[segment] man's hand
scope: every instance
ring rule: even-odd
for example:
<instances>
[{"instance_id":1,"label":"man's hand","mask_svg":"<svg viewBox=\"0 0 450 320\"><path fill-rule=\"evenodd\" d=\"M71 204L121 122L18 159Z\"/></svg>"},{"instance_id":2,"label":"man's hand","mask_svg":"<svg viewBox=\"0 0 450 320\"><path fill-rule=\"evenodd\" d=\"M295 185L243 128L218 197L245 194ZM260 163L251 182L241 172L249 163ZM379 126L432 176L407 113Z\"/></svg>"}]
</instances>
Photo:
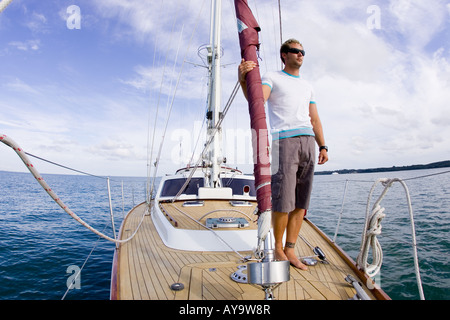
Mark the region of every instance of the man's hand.
<instances>
[{"instance_id":1,"label":"man's hand","mask_svg":"<svg viewBox=\"0 0 450 320\"><path fill-rule=\"evenodd\" d=\"M327 162L328 160L328 152L324 149L322 149L319 154L319 157L318 164L321 165Z\"/></svg>"},{"instance_id":2,"label":"man's hand","mask_svg":"<svg viewBox=\"0 0 450 320\"><path fill-rule=\"evenodd\" d=\"M240 65L238 69L239 81L241 83L245 83L246 81L246 77L245 79L246 74L254 69L257 65L254 61L245 61L243 58Z\"/></svg>"}]
</instances>

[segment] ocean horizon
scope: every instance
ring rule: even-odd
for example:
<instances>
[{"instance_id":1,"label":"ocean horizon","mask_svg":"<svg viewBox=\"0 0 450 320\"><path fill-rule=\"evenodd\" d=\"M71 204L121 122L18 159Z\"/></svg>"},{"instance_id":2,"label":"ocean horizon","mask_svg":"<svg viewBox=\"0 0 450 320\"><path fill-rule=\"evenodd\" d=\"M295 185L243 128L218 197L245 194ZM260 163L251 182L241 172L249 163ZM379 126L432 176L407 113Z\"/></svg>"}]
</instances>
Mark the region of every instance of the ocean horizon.
<instances>
[{"instance_id":1,"label":"ocean horizon","mask_svg":"<svg viewBox=\"0 0 450 320\"><path fill-rule=\"evenodd\" d=\"M0 237L2 244L0 248L0 300L109 300L111 270L115 244L95 235L66 214L46 193L30 173L0 171ZM308 218L333 239L341 211L342 215L336 243L355 260L358 254L368 194L375 180L381 177L397 177L405 180L410 192L414 213L420 271L426 300L450 300L450 271L449 267L450 231L450 186L450 175L441 169L396 172L328 175L316 175ZM388 193L382 203L386 209L382 233L379 237L384 256L383 265L377 280L385 292L394 300L418 300L419 296L414 271L409 218L403 188L395 184ZM42 174L45 180L65 203L78 215L95 228L109 235L113 234L106 183L105 179L82 175ZM145 201L147 179L139 177L110 177L115 228L117 233L124 216L133 206ZM77 270L81 271L73 289L67 289Z\"/></svg>"}]
</instances>

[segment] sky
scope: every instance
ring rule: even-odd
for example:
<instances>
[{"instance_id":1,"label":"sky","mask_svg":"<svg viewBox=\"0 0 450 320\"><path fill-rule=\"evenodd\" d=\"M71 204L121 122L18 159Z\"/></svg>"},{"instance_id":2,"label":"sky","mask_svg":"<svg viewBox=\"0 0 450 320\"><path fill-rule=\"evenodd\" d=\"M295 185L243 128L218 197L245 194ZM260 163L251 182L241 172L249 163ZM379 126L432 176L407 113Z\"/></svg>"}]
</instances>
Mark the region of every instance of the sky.
<instances>
[{"instance_id":1,"label":"sky","mask_svg":"<svg viewBox=\"0 0 450 320\"><path fill-rule=\"evenodd\" d=\"M153 163L161 149L160 165L156 175L170 173L197 159L205 140L204 119L206 108L207 71L204 67L204 45L209 43L209 0L174 1L164 0L14 0L0 15L0 133L9 136L27 152L71 168L97 175L116 176L147 176L147 163ZM420 0L281 0L282 39L295 38L302 41L306 54L300 75L313 85L329 153L329 163L316 167L316 171L399 166L428 163L450 159L450 2L441 0L424 1ZM223 129L224 151L228 165L252 173L252 156L247 101L239 91L225 120ZM260 58L261 72L279 69L280 26L277 0L249 0L249 4L262 29ZM223 64L222 101L226 103L236 83L240 52L232 0L223 0L222 36ZM12 149L0 143L0 170L27 172L26 168ZM73 173L33 158L32 162L41 173Z\"/></svg>"}]
</instances>

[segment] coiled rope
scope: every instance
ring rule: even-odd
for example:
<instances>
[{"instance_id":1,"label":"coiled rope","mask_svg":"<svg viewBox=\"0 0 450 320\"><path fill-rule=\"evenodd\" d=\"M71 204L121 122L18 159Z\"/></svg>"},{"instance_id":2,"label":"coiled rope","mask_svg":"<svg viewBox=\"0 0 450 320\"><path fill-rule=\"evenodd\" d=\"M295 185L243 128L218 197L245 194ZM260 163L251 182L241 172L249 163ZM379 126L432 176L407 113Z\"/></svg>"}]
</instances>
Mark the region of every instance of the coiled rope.
<instances>
[{"instance_id":1,"label":"coiled rope","mask_svg":"<svg viewBox=\"0 0 450 320\"><path fill-rule=\"evenodd\" d=\"M119 240L108 236L97 230L84 221L71 210L58 196L50 187L45 181L37 170L31 162L25 152L18 145L14 140L9 137L5 135L0 134L0 141L14 150L24 163L28 169L38 182L52 199L67 213L74 219L91 231L101 237L114 243L119 244L127 242L133 238L139 229L143 221L143 219L148 210L148 206L143 215L140 222L133 234L128 238L123 240Z\"/></svg>"},{"instance_id":2,"label":"coiled rope","mask_svg":"<svg viewBox=\"0 0 450 320\"><path fill-rule=\"evenodd\" d=\"M412 236L415 272L420 296L421 300L425 300L424 296L420 274L417 251L417 248L413 212L409 192L406 183L401 179L397 178L391 179L384 178L382 179L378 179L373 185L369 194L366 209L366 219L361 241L360 252L357 258L357 265L363 269L365 273L371 277L373 277L380 271L383 258L382 248L376 237L381 234L381 220L385 217L384 208L380 207L380 203L390 188L395 182L399 182L403 187L405 191L408 208L410 216ZM373 206L370 213L370 201L375 188L378 183L380 183L385 187L378 199ZM372 249L372 263L367 262L370 249Z\"/></svg>"}]
</instances>

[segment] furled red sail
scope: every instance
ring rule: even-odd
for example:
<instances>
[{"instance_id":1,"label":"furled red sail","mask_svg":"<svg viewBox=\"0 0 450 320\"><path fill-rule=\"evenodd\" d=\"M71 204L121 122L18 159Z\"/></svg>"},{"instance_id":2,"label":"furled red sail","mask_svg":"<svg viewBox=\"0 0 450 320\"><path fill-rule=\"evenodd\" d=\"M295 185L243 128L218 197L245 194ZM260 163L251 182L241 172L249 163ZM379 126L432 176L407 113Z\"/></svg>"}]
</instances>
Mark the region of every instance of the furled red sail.
<instances>
[{"instance_id":1,"label":"furled red sail","mask_svg":"<svg viewBox=\"0 0 450 320\"><path fill-rule=\"evenodd\" d=\"M258 214L271 210L271 180L269 150L268 134L264 104L264 98L262 88L262 84L257 56L257 50L259 50L259 41L258 32L261 30L248 5L246 0L235 0L235 6L238 25L239 36L241 52L241 56L247 61L253 60L258 66L246 75L249 109L252 132L252 136L254 167L255 185L257 190Z\"/></svg>"}]
</instances>

